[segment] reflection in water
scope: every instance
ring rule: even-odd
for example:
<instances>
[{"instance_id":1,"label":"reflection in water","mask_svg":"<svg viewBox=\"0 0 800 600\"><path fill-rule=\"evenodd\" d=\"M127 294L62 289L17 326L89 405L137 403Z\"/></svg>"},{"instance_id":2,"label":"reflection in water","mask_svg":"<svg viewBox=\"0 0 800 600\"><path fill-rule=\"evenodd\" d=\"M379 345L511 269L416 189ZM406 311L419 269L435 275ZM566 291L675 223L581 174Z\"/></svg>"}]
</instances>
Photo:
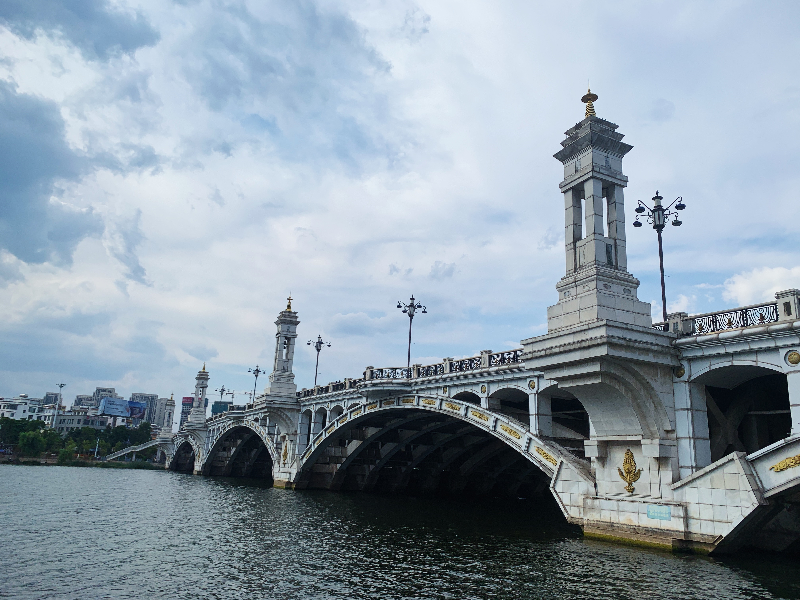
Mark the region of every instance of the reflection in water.
<instances>
[{"instance_id":1,"label":"reflection in water","mask_svg":"<svg viewBox=\"0 0 800 600\"><path fill-rule=\"evenodd\" d=\"M793 559L740 557L722 560L668 554L583 540L575 529L565 524L557 508L550 504L485 500L418 498L278 490L249 482L148 471L4 466L0 470L0 530L4 539L0 559L0 597L16 598L373 598L388 599L461 598L582 599L659 598L745 599L800 598L800 570Z\"/></svg>"}]
</instances>

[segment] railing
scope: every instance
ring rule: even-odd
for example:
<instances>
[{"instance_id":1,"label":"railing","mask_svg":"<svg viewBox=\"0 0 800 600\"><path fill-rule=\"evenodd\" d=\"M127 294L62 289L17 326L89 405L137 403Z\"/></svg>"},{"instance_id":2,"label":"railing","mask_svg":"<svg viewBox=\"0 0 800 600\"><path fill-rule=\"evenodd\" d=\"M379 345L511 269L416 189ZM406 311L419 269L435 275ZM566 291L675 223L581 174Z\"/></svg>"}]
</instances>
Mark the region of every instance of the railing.
<instances>
[{"instance_id":1,"label":"railing","mask_svg":"<svg viewBox=\"0 0 800 600\"><path fill-rule=\"evenodd\" d=\"M492 367L521 362L522 350L512 350L514 351L503 352L489 355L489 366Z\"/></svg>"},{"instance_id":2,"label":"railing","mask_svg":"<svg viewBox=\"0 0 800 600\"><path fill-rule=\"evenodd\" d=\"M378 369L373 369L372 374L372 379L410 379L412 370L408 368L380 368Z\"/></svg>"},{"instance_id":3,"label":"railing","mask_svg":"<svg viewBox=\"0 0 800 600\"><path fill-rule=\"evenodd\" d=\"M701 315L692 317L692 332L698 335L771 323L778 321L778 313L777 304L768 304L766 305L754 306L716 313Z\"/></svg>"},{"instance_id":4,"label":"railing","mask_svg":"<svg viewBox=\"0 0 800 600\"><path fill-rule=\"evenodd\" d=\"M481 357L474 357L465 359L452 361L450 372L464 372L479 369L482 367L482 362Z\"/></svg>"},{"instance_id":5,"label":"railing","mask_svg":"<svg viewBox=\"0 0 800 600\"><path fill-rule=\"evenodd\" d=\"M418 373L418 377L432 377L434 376L443 375L445 371L445 367L444 363L436 363L438 364L424 366L420 367Z\"/></svg>"}]
</instances>

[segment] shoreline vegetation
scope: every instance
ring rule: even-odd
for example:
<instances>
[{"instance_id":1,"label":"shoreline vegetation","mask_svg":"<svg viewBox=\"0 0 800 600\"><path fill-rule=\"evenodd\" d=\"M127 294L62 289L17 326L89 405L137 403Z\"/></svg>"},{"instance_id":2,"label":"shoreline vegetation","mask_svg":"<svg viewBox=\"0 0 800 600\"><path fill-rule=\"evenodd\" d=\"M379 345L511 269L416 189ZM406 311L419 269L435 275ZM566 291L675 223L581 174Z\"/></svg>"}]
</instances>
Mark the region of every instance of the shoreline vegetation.
<instances>
[{"instance_id":1,"label":"shoreline vegetation","mask_svg":"<svg viewBox=\"0 0 800 600\"><path fill-rule=\"evenodd\" d=\"M164 465L145 461L101 461L74 459L65 461L61 461L45 459L26 459L19 457L14 457L12 459L0 462L0 465L33 466L61 466L129 469L164 470Z\"/></svg>"}]
</instances>

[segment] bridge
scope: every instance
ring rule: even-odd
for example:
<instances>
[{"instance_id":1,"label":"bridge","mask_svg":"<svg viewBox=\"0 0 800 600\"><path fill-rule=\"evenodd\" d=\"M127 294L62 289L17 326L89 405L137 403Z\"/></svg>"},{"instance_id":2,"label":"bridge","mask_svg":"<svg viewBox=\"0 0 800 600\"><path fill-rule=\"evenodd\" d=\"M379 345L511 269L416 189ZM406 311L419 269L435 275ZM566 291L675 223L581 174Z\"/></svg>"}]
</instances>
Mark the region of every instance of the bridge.
<instances>
[{"instance_id":1,"label":"bridge","mask_svg":"<svg viewBox=\"0 0 800 600\"><path fill-rule=\"evenodd\" d=\"M297 391L292 366L299 319L290 302L278 316L273 370L266 388L246 408L206 418L204 404L210 374L204 368L197 375L194 406L187 422L176 435L166 431L154 442L165 454L165 468L198 475L268 478L278 487L413 493L505 494L516 498L551 494L568 521L580 525L586 535L719 553L750 546L782 551L800 543L800 290L779 291L774 302L701 315L671 314L666 323L652 323L650 305L637 299L638 280L627 271L622 160L631 149L616 126L588 111L584 119L568 130L555 157L565 166L560 189L565 201L565 276L557 283L558 301L548 309L548 334L522 340L518 348L407 368L365 368L361 376Z\"/></svg>"}]
</instances>

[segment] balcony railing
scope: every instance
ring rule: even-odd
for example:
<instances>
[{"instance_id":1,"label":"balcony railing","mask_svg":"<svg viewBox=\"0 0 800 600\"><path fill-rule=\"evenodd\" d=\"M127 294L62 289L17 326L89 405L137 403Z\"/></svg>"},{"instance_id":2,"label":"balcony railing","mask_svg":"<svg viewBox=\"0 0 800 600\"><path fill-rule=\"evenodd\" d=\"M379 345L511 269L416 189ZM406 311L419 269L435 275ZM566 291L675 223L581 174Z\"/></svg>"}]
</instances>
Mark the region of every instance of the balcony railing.
<instances>
[{"instance_id":1,"label":"balcony railing","mask_svg":"<svg viewBox=\"0 0 800 600\"><path fill-rule=\"evenodd\" d=\"M766 304L768 305L755 306L692 317L692 332L697 335L772 323L779 321L777 304Z\"/></svg>"}]
</instances>

